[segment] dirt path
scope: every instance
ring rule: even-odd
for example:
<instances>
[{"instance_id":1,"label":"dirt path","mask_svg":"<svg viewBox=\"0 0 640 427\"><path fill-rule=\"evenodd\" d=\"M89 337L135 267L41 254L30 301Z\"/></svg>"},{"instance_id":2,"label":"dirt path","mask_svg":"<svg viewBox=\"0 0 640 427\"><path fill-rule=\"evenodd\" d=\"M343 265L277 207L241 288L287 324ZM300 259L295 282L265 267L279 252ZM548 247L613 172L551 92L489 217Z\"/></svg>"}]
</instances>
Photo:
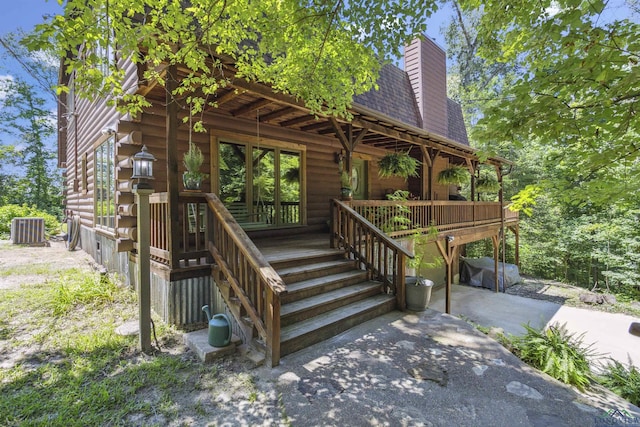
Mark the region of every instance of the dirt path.
<instances>
[{"instance_id":1,"label":"dirt path","mask_svg":"<svg viewBox=\"0 0 640 427\"><path fill-rule=\"evenodd\" d=\"M25 285L44 283L49 277L42 272L47 272L77 268L84 269L91 269L92 258L82 250L68 251L63 241L52 241L49 246L38 247L34 246L13 245L10 241L2 240L0 244L0 289L15 289Z\"/></svg>"}]
</instances>

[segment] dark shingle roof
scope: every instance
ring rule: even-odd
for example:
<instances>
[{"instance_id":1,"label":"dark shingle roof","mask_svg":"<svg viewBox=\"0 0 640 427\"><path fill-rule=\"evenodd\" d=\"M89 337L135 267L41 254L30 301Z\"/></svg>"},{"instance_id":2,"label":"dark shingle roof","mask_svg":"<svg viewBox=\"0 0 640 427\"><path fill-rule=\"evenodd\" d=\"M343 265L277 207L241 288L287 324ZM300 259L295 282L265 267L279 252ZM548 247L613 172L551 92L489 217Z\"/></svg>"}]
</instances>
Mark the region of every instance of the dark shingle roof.
<instances>
[{"instance_id":1,"label":"dark shingle roof","mask_svg":"<svg viewBox=\"0 0 640 427\"><path fill-rule=\"evenodd\" d=\"M448 133L447 137L457 142L467 145L469 145L462 109L458 103L448 98L447 100L448 116Z\"/></svg>"},{"instance_id":2,"label":"dark shingle roof","mask_svg":"<svg viewBox=\"0 0 640 427\"><path fill-rule=\"evenodd\" d=\"M422 128L422 121L408 75L405 71L391 64L382 67L378 81L379 90L372 90L354 98L354 102L361 105L384 114L390 117L419 128Z\"/></svg>"},{"instance_id":3,"label":"dark shingle roof","mask_svg":"<svg viewBox=\"0 0 640 427\"><path fill-rule=\"evenodd\" d=\"M394 65L384 65L381 70L378 82L379 89L370 91L354 98L354 102L368 108L379 112L387 116L418 128L422 128L422 120L410 80L406 72ZM469 145L466 129L460 105L451 99L447 99L448 131L446 137L462 144Z\"/></svg>"}]
</instances>

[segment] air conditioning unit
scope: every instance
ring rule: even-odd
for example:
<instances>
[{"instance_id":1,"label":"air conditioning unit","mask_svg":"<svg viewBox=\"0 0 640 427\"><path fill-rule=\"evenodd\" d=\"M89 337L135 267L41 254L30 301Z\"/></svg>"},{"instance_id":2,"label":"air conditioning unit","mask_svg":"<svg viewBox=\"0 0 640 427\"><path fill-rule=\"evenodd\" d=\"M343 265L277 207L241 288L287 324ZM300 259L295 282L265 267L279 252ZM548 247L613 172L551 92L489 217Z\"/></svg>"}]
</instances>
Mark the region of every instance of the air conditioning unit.
<instances>
[{"instance_id":1,"label":"air conditioning unit","mask_svg":"<svg viewBox=\"0 0 640 427\"><path fill-rule=\"evenodd\" d=\"M44 218L13 218L11 225L11 234L10 236L13 244L41 244L45 243L45 233Z\"/></svg>"}]
</instances>

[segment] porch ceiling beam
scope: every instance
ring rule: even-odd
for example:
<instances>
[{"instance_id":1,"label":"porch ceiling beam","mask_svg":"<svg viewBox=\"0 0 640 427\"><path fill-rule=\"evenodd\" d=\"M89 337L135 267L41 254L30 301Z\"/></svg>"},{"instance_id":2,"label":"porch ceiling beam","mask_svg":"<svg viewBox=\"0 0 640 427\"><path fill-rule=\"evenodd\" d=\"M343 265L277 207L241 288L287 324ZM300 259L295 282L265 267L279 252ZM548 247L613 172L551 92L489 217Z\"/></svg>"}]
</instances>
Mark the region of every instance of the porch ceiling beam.
<instances>
[{"instance_id":1,"label":"porch ceiling beam","mask_svg":"<svg viewBox=\"0 0 640 427\"><path fill-rule=\"evenodd\" d=\"M354 126L359 127L368 127L373 132L406 142L407 143L415 145L424 145L438 148L442 152L463 159L465 159L469 157L476 160L477 156L473 153L471 148L467 151L463 153L463 150L451 148L434 141L416 136L414 136L406 132L400 132L377 124L355 119L353 122ZM490 160L489 160L488 163L498 165Z\"/></svg>"},{"instance_id":2,"label":"porch ceiling beam","mask_svg":"<svg viewBox=\"0 0 640 427\"><path fill-rule=\"evenodd\" d=\"M353 146L354 148L363 141L364 138L367 134L369 130L369 128L368 127L364 127L358 132L354 140L353 141Z\"/></svg>"},{"instance_id":3,"label":"porch ceiling beam","mask_svg":"<svg viewBox=\"0 0 640 427\"><path fill-rule=\"evenodd\" d=\"M260 122L267 122L297 111L295 108L287 106L278 110L276 110L270 113L264 115L260 117Z\"/></svg>"},{"instance_id":4,"label":"porch ceiling beam","mask_svg":"<svg viewBox=\"0 0 640 427\"><path fill-rule=\"evenodd\" d=\"M147 84L140 84L140 88L138 93L144 96L148 95L153 89L157 86L160 79L165 79L167 71L167 66L166 65L155 67L155 72L158 73L158 77L150 81L146 81L142 76L145 70L140 68L141 67L146 69L146 64L138 67L139 76L140 80L145 82Z\"/></svg>"},{"instance_id":5,"label":"porch ceiling beam","mask_svg":"<svg viewBox=\"0 0 640 427\"><path fill-rule=\"evenodd\" d=\"M231 86L249 91L261 97L283 105L290 106L299 110L309 115L309 109L301 102L288 95L280 93L275 93L272 89L265 85L249 82L247 80L240 78L235 78L230 82Z\"/></svg>"},{"instance_id":6,"label":"porch ceiling beam","mask_svg":"<svg viewBox=\"0 0 640 427\"><path fill-rule=\"evenodd\" d=\"M258 100L245 105L231 112L231 114L235 117L247 114L257 110L265 106L273 103L273 100L262 98Z\"/></svg>"},{"instance_id":7,"label":"porch ceiling beam","mask_svg":"<svg viewBox=\"0 0 640 427\"><path fill-rule=\"evenodd\" d=\"M420 149L422 154L423 161L424 160L428 167L432 167L433 166L433 162L426 146L422 145L420 145Z\"/></svg>"},{"instance_id":8,"label":"porch ceiling beam","mask_svg":"<svg viewBox=\"0 0 640 427\"><path fill-rule=\"evenodd\" d=\"M224 104L229 102L234 99L243 94L247 92L245 90L241 90L234 88L231 89L231 90L227 92L213 100L214 103L219 107ZM213 108L215 107L209 107L209 109Z\"/></svg>"},{"instance_id":9,"label":"porch ceiling beam","mask_svg":"<svg viewBox=\"0 0 640 427\"><path fill-rule=\"evenodd\" d=\"M311 121L315 121L316 119L315 117L307 113L307 114L284 121L280 124L280 126L285 127L293 126L298 124L305 123Z\"/></svg>"},{"instance_id":10,"label":"porch ceiling beam","mask_svg":"<svg viewBox=\"0 0 640 427\"><path fill-rule=\"evenodd\" d=\"M353 147L351 143L340 125L334 117L330 117L329 122L331 123L332 127L335 131L337 137L345 150L350 153L353 151Z\"/></svg>"},{"instance_id":11,"label":"porch ceiling beam","mask_svg":"<svg viewBox=\"0 0 640 427\"><path fill-rule=\"evenodd\" d=\"M335 129L331 128L326 128L328 129L323 129L317 132L318 134L325 135L334 134L336 133Z\"/></svg>"},{"instance_id":12,"label":"porch ceiling beam","mask_svg":"<svg viewBox=\"0 0 640 427\"><path fill-rule=\"evenodd\" d=\"M308 125L302 127L301 130L304 131L316 130L326 128L331 125L329 123L322 121L324 122L320 122Z\"/></svg>"}]
</instances>

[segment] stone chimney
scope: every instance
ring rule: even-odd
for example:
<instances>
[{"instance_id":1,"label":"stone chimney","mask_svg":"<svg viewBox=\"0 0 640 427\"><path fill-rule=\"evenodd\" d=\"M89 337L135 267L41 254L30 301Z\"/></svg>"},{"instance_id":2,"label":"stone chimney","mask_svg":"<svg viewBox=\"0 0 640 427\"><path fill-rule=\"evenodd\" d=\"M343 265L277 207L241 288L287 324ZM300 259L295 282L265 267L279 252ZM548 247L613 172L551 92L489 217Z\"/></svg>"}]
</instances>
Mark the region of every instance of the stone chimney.
<instances>
[{"instance_id":1,"label":"stone chimney","mask_svg":"<svg viewBox=\"0 0 640 427\"><path fill-rule=\"evenodd\" d=\"M422 118L423 128L428 131L444 136L448 136L448 116L446 74L446 53L433 41L427 37L414 39L405 49L404 60L404 68L409 77Z\"/></svg>"}]
</instances>

